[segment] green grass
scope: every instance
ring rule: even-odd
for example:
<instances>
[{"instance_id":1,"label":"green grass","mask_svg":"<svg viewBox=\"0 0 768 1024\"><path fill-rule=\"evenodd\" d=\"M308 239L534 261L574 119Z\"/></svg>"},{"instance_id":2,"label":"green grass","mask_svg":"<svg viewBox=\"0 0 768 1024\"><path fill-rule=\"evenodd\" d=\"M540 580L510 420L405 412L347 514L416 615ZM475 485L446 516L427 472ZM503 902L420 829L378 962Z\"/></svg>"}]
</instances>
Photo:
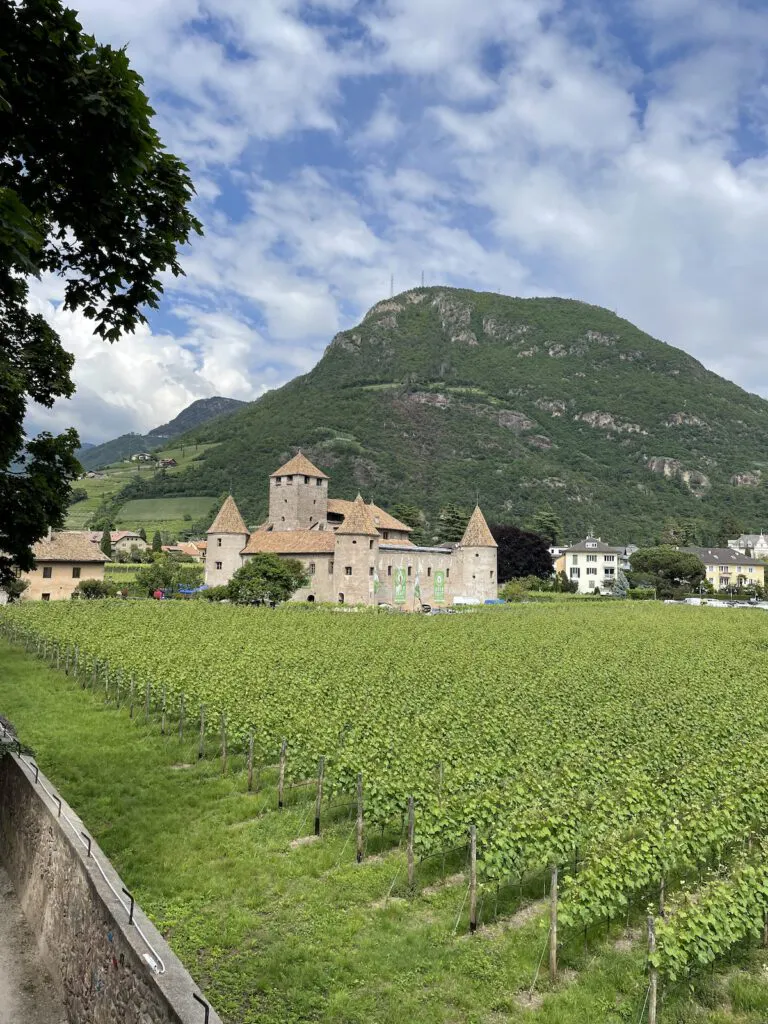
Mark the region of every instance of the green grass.
<instances>
[{"instance_id":1,"label":"green grass","mask_svg":"<svg viewBox=\"0 0 768 1024\"><path fill-rule=\"evenodd\" d=\"M88 491L88 498L71 506L66 523L66 530L85 530L87 522L97 509L102 500L115 495L134 479L149 480L159 472L146 464L120 461L105 468L101 478L78 480L74 486ZM182 517L191 510L186 507L179 511L180 506L171 506L164 508L167 502L178 502L191 501L196 509L201 507L199 503L206 501L201 513L190 512L194 518L207 513L215 499L211 498L202 499L198 498L178 499L151 499L159 503L155 506L157 513L148 520L134 519L126 521L125 506L121 509L117 524L118 528L135 528L148 522L153 530L177 531L189 525ZM178 465L164 471L171 476L180 473L206 451L217 446L214 444L195 444L171 448L156 453L159 458L175 458Z\"/></svg>"},{"instance_id":2,"label":"green grass","mask_svg":"<svg viewBox=\"0 0 768 1024\"><path fill-rule=\"evenodd\" d=\"M472 938L466 934L466 881L427 894L422 887L441 873L441 865L426 863L419 870L420 891L406 899L403 856L396 837L368 836L369 855L360 866L355 863L353 825L345 807L323 812L327 820L321 840L301 846L293 842L311 832L313 804L300 790L283 813L275 810L274 769L263 770L260 793L247 794L242 757L231 753L226 777L217 759L195 760L194 722L188 723L188 743L159 735L158 721L131 720L96 694L0 641L0 710L15 723L20 736L108 854L144 909L150 914L228 1024L289 1024L293 1022L475 1024L530 1021L534 1024L619 1024L639 1021L645 988L642 941L625 950L615 948L624 923L592 937L586 950L580 938L566 946L561 961L569 973L554 991L549 989L543 962L530 1009L525 998L536 976L548 930L543 910L516 927L489 926ZM760 978L764 955L752 949L736 964L703 979L700 1002L690 1000L687 987L668 994L660 1022L764 1022L768 988ZM728 997L739 1016L728 1013Z\"/></svg>"}]
</instances>

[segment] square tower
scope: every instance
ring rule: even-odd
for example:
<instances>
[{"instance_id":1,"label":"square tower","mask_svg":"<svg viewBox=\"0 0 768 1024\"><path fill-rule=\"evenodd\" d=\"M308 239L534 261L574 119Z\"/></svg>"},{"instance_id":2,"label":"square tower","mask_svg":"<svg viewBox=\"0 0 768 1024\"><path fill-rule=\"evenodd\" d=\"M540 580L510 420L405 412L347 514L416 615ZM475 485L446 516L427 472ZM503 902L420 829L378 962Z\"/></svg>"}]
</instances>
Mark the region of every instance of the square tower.
<instances>
[{"instance_id":1,"label":"square tower","mask_svg":"<svg viewBox=\"0 0 768 1024\"><path fill-rule=\"evenodd\" d=\"M327 530L328 476L316 467L299 451L294 457L270 476L269 503L269 523L274 531L286 531L320 529Z\"/></svg>"}]
</instances>

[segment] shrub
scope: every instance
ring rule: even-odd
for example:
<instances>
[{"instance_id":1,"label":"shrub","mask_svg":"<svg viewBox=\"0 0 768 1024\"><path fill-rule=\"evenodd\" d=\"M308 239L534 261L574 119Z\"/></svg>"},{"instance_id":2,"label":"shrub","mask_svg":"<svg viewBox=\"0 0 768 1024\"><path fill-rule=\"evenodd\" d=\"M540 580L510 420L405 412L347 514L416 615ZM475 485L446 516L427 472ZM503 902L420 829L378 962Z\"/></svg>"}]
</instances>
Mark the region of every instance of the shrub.
<instances>
[{"instance_id":1,"label":"shrub","mask_svg":"<svg viewBox=\"0 0 768 1024\"><path fill-rule=\"evenodd\" d=\"M627 596L632 600L654 600L656 596L656 592L654 589L646 588L631 588L628 592Z\"/></svg>"}]
</instances>

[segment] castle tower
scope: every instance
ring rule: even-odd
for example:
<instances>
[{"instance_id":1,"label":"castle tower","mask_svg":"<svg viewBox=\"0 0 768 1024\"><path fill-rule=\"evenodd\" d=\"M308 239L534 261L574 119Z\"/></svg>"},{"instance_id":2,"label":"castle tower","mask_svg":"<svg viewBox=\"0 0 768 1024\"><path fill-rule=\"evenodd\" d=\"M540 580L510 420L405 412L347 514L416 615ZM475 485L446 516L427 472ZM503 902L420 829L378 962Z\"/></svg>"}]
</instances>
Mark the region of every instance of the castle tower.
<instances>
[{"instance_id":1,"label":"castle tower","mask_svg":"<svg viewBox=\"0 0 768 1024\"><path fill-rule=\"evenodd\" d=\"M380 536L373 522L371 515L360 494L358 494L343 522L335 533L334 582L337 600L346 604L373 604L375 600L375 570L378 559Z\"/></svg>"},{"instance_id":2,"label":"castle tower","mask_svg":"<svg viewBox=\"0 0 768 1024\"><path fill-rule=\"evenodd\" d=\"M273 531L284 531L318 529L325 530L327 525L328 476L316 467L300 451L270 476L269 503L269 522Z\"/></svg>"},{"instance_id":3,"label":"castle tower","mask_svg":"<svg viewBox=\"0 0 768 1024\"><path fill-rule=\"evenodd\" d=\"M469 521L464 534L455 551L458 580L454 591L455 595L482 601L498 598L497 546L479 506L476 506Z\"/></svg>"},{"instance_id":4,"label":"castle tower","mask_svg":"<svg viewBox=\"0 0 768 1024\"><path fill-rule=\"evenodd\" d=\"M207 545L205 569L205 583L209 586L225 585L231 578L234 572L242 566L241 552L249 539L249 531L231 494L225 500L219 512L207 533Z\"/></svg>"}]
</instances>

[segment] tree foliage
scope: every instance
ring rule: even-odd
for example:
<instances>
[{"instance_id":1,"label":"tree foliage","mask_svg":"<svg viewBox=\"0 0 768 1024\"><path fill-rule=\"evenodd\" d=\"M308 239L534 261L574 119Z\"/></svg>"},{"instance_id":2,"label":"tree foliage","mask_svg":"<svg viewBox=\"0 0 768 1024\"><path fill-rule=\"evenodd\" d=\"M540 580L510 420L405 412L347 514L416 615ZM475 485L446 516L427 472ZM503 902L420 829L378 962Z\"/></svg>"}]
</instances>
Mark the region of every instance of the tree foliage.
<instances>
[{"instance_id":1,"label":"tree foliage","mask_svg":"<svg viewBox=\"0 0 768 1024\"><path fill-rule=\"evenodd\" d=\"M110 580L90 579L81 579L72 594L72 599L85 599L89 600L100 599L115 596L117 589L117 585Z\"/></svg>"},{"instance_id":2,"label":"tree foliage","mask_svg":"<svg viewBox=\"0 0 768 1024\"><path fill-rule=\"evenodd\" d=\"M64 308L82 312L100 337L113 342L145 319L143 308L157 306L162 289L160 272L181 273L176 249L201 227L187 208L194 191L184 165L164 149L151 121L152 111L124 51L97 44L60 0L0 0L0 495L0 584L10 578L15 566L26 571L33 567L32 545L51 528L61 528L79 465L74 455L80 442L74 429L55 437L46 432L31 440L25 439L23 425L29 401L48 407L57 399L74 393L70 372L74 361L44 318L28 309L28 277L50 272L64 277Z\"/></svg>"},{"instance_id":3,"label":"tree foliage","mask_svg":"<svg viewBox=\"0 0 768 1024\"><path fill-rule=\"evenodd\" d=\"M112 558L112 551L111 532L109 526L103 530L100 546L101 551L108 557Z\"/></svg>"},{"instance_id":4,"label":"tree foliage","mask_svg":"<svg viewBox=\"0 0 768 1024\"><path fill-rule=\"evenodd\" d=\"M539 510L532 517L527 525L532 532L537 533L544 537L550 545L555 545L562 534L562 524L558 515L551 510Z\"/></svg>"},{"instance_id":5,"label":"tree foliage","mask_svg":"<svg viewBox=\"0 0 768 1024\"><path fill-rule=\"evenodd\" d=\"M162 539L160 531L156 530L153 536L152 545L152 550L154 553L158 553L162 552Z\"/></svg>"},{"instance_id":6,"label":"tree foliage","mask_svg":"<svg viewBox=\"0 0 768 1024\"><path fill-rule=\"evenodd\" d=\"M510 524L490 524L490 530L498 546L497 556L498 560L498 578L501 583L520 577L534 576L548 580L553 574L553 561L548 549L548 542L539 534L524 530Z\"/></svg>"},{"instance_id":7,"label":"tree foliage","mask_svg":"<svg viewBox=\"0 0 768 1024\"><path fill-rule=\"evenodd\" d=\"M699 585L706 575L705 566L696 555L680 551L670 546L659 546L637 550L631 555L630 562L632 569L632 584L640 587L650 582L659 590L661 597L677 590L689 590Z\"/></svg>"},{"instance_id":8,"label":"tree foliage","mask_svg":"<svg viewBox=\"0 0 768 1024\"><path fill-rule=\"evenodd\" d=\"M301 562L296 559L284 559L272 553L261 553L252 557L234 573L228 585L229 598L238 604L277 604L288 600L299 588L309 585L309 579Z\"/></svg>"}]
</instances>

